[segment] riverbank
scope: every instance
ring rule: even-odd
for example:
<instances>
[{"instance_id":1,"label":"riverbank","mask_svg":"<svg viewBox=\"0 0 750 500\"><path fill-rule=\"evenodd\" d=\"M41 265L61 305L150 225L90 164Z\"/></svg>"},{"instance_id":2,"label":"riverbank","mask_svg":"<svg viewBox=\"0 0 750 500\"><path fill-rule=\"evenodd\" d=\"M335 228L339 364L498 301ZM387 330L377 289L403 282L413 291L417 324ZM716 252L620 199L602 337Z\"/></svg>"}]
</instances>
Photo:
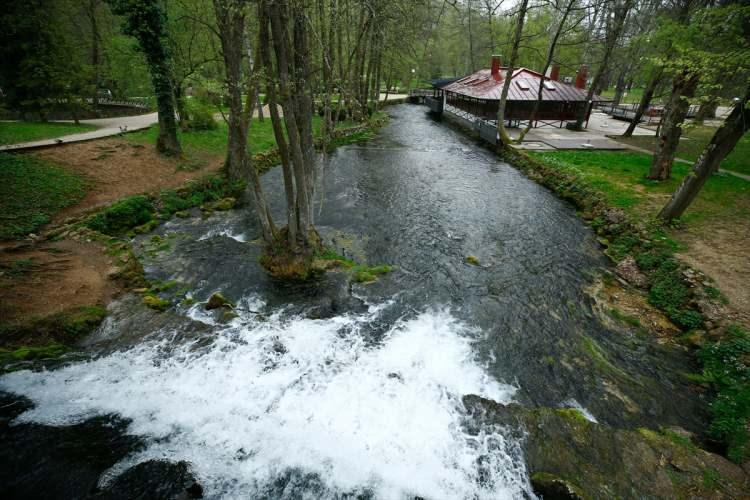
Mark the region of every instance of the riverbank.
<instances>
[{"instance_id":1,"label":"riverbank","mask_svg":"<svg viewBox=\"0 0 750 500\"><path fill-rule=\"evenodd\" d=\"M747 259L741 256L740 248L747 248L744 230L749 224L750 184L730 176L717 175L710 179L700 196L677 227L664 226L653 218L688 170L687 166L675 164L674 179L661 184L642 179L650 164L648 156L631 153L593 152L571 152L529 153L510 149L502 155L530 177L574 204L597 233L606 253L615 264L614 273L625 286L617 293L609 293L622 302L622 295L635 297L624 302L647 303L663 312L678 328L665 336L663 328L648 328L662 339L689 349L698 357L702 371L690 376L695 382L711 389L714 395L710 408L712 420L707 434L723 446L723 453L736 463L745 464L750 458L750 438L748 432L750 413L750 334L747 329L750 316L746 301L750 293L748 280L727 283L726 279L715 280L700 269L714 269L711 261L689 252L696 245L702 245L714 252L736 257L728 269L748 267ZM732 244L717 245L717 225L733 228ZM641 328L642 315L629 316L613 308L613 317Z\"/></svg>"},{"instance_id":2,"label":"riverbank","mask_svg":"<svg viewBox=\"0 0 750 500\"><path fill-rule=\"evenodd\" d=\"M0 242L0 357L10 360L27 359L56 352L82 338L102 320L103 314L70 335L64 324L84 307L102 308L125 290L142 289L147 295L151 292L129 247L128 236L148 231L173 216L184 217L191 208L200 207L204 216L214 211L231 209L241 197L242 186L228 184L219 173L226 145L226 128L220 125L217 130L181 134L187 155L178 159L166 158L157 154L153 145L153 130L136 133L123 138L101 140L52 148L27 155L1 155L0 159L6 168L2 168L2 185L9 189L2 198L2 233L6 241ZM254 165L261 173L279 163L278 151L271 139L270 120L255 123L251 136L256 152L253 156ZM384 121L386 116L379 114L364 124L343 123L327 145L328 149L369 138ZM40 324L49 325L40 336L32 333Z\"/></svg>"}]
</instances>

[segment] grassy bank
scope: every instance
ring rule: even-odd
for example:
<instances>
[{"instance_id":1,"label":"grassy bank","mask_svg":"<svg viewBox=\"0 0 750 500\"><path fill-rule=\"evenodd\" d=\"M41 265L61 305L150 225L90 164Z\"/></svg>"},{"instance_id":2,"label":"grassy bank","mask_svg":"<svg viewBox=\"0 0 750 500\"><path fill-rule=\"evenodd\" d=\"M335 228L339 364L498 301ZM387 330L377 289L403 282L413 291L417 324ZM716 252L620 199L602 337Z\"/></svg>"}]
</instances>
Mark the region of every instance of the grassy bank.
<instances>
[{"instance_id":1,"label":"grassy bank","mask_svg":"<svg viewBox=\"0 0 750 500\"><path fill-rule=\"evenodd\" d=\"M685 125L677 152L677 157L694 162L700 155L706 145L714 135L716 128L703 125ZM738 143L735 148L722 163L720 168L750 175L750 134L746 134ZM651 151L655 151L657 143L657 138L652 136L634 136L629 138L623 138L617 137L615 140Z\"/></svg>"},{"instance_id":2,"label":"grassy bank","mask_svg":"<svg viewBox=\"0 0 750 500\"><path fill-rule=\"evenodd\" d=\"M675 164L674 179L665 183L654 183L643 178L650 164L650 156L626 152L603 152L597 151L527 153L512 151L505 153L511 161L533 179L548 187L577 206L607 247L606 253L617 263L630 258L645 283L633 280L633 285L644 288L648 302L663 311L685 334L673 340L694 349L703 369L700 374L690 376L692 380L712 389L716 395L709 408L713 417L707 434L725 445L725 454L735 462L742 463L750 457L750 439L747 434L750 417L750 338L745 330L720 318L716 325L706 317L724 302L721 293L702 278L695 279L691 270L674 255L682 245L676 232L653 219L687 171L688 166ZM741 222L750 217L750 184L736 177L717 175L710 179L682 222L705 232L704 238L711 242L711 229L717 220Z\"/></svg>"},{"instance_id":3,"label":"grassy bank","mask_svg":"<svg viewBox=\"0 0 750 500\"><path fill-rule=\"evenodd\" d=\"M591 151L530 152L531 157L562 172L574 175L582 182L600 192L609 206L620 208L636 219L645 220L654 218L690 170L690 164L674 163L672 179L662 182L651 181L645 178L652 161L651 155L629 152ZM750 218L750 183L729 175L718 174L711 177L694 203L686 212L682 221L696 227L708 227L716 218Z\"/></svg>"},{"instance_id":4,"label":"grassy bank","mask_svg":"<svg viewBox=\"0 0 750 500\"><path fill-rule=\"evenodd\" d=\"M60 137L66 135L87 132L97 129L97 127L87 124L62 123L54 122L47 123L35 122L0 122L0 145L13 144Z\"/></svg>"},{"instance_id":5,"label":"grassy bank","mask_svg":"<svg viewBox=\"0 0 750 500\"><path fill-rule=\"evenodd\" d=\"M88 186L85 180L66 169L29 156L5 154L0 153L0 239L11 239L21 237L36 230L49 221L51 216L63 208L75 203L83 197Z\"/></svg>"}]
</instances>

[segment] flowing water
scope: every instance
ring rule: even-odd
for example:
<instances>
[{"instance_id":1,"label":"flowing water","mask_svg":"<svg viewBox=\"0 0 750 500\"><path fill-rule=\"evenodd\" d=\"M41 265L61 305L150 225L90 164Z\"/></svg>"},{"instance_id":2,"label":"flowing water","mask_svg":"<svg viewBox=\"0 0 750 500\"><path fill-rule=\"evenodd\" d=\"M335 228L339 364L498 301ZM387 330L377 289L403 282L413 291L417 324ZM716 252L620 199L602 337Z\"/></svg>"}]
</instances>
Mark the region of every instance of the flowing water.
<instances>
[{"instance_id":1,"label":"flowing water","mask_svg":"<svg viewBox=\"0 0 750 500\"><path fill-rule=\"evenodd\" d=\"M82 353L46 370L12 372L0 378L6 409L6 439L25 450L19 458L0 454L0 460L36 464L55 440L80 443L99 466L63 479L59 497L83 496L89 487L105 490L135 466L151 460L185 462L208 498L533 498L518 440L501 427L468 433L461 397L473 393L504 403L580 408L590 420L623 427L655 422L698 428L695 409L672 372L681 369L683 360L646 339L607 330L596 317L584 289L605 264L592 234L570 207L456 131L426 117L423 107L391 107L392 121L370 142L338 149L324 163L316 225L326 241L340 253L360 262L394 264L395 270L372 285L349 285L343 274L334 272L315 283L293 286L272 281L258 267L258 228L248 210L175 220L157 229L161 238L139 237L136 243L150 279L179 280L195 303L184 302L162 315L144 308L131 295L113 304L105 324L82 346ZM205 311L201 303L218 290L237 302L237 318L221 318L217 311ZM264 176L265 189L279 220L284 208L279 169ZM34 484L58 488L55 477L37 473L12 492L34 491ZM60 444L50 463L78 464ZM479 267L465 263L469 254L479 258Z\"/></svg>"}]
</instances>

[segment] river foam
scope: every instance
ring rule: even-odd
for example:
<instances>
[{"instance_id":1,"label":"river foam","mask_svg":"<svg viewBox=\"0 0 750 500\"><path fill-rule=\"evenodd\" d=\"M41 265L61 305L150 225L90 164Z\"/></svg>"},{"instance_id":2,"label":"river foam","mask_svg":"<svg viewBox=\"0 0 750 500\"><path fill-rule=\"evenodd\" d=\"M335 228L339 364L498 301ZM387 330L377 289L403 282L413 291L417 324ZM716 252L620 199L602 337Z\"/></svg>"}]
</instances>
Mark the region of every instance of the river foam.
<instances>
[{"instance_id":1,"label":"river foam","mask_svg":"<svg viewBox=\"0 0 750 500\"><path fill-rule=\"evenodd\" d=\"M368 493L377 498L510 498L532 495L518 445L496 428L471 436L464 431L461 395L474 394L508 403L516 389L491 379L472 353L472 341L480 334L443 311L431 311L395 323L375 342L367 333L366 325L376 319L382 309L372 307L369 313L320 320L274 317L255 320L244 314L227 326L215 326L215 339L208 347L188 344L175 347L166 340L148 342L130 350L48 372L16 372L0 377L0 389L30 397L36 406L19 417L19 421L66 426L100 414L118 414L130 420L129 432L145 439L146 448L113 468L111 476L141 461L154 458L189 461L209 497L236 497L337 498L344 493ZM269 488L291 472L315 478L315 487L305 480L272 493Z\"/></svg>"}]
</instances>

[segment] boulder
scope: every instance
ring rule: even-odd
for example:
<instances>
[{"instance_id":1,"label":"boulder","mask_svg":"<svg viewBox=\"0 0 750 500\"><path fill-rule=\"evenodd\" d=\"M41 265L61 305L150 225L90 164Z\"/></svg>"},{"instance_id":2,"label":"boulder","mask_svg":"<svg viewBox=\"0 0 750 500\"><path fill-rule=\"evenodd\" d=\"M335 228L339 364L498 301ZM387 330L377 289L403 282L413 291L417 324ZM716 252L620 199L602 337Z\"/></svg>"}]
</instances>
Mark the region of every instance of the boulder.
<instances>
[{"instance_id":1,"label":"boulder","mask_svg":"<svg viewBox=\"0 0 750 500\"><path fill-rule=\"evenodd\" d=\"M615 268L615 273L628 283L636 287L644 289L648 287L648 279L646 275L641 272L637 264L632 256L629 255L619 262Z\"/></svg>"},{"instance_id":2,"label":"boulder","mask_svg":"<svg viewBox=\"0 0 750 500\"><path fill-rule=\"evenodd\" d=\"M233 309L234 305L231 301L222 295L222 294L218 292L213 294L205 304L205 310L212 310L222 308Z\"/></svg>"},{"instance_id":3,"label":"boulder","mask_svg":"<svg viewBox=\"0 0 750 500\"><path fill-rule=\"evenodd\" d=\"M750 478L741 468L722 457L700 449L682 432L667 429L662 432L646 429L618 429L589 421L576 409L525 408L515 404L505 406L474 395L463 397L464 404L473 418L469 432L477 432L484 426L501 426L514 430L521 441L529 474L538 493L548 498L745 498L750 488Z\"/></svg>"}]
</instances>

